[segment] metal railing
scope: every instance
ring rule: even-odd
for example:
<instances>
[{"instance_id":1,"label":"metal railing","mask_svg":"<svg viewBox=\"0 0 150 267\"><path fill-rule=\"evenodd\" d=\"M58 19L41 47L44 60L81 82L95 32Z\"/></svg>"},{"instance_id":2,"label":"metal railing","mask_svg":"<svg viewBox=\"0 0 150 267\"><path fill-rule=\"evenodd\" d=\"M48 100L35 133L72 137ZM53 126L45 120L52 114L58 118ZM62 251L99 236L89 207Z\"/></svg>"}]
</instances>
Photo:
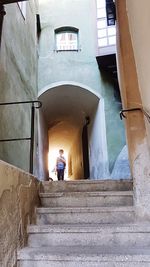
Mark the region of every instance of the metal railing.
<instances>
[{"instance_id":1,"label":"metal railing","mask_svg":"<svg viewBox=\"0 0 150 267\"><path fill-rule=\"evenodd\" d=\"M0 139L0 142L8 142L25 141L30 141L30 156L29 171L32 175L33 173L33 164L34 148L34 128L35 112L35 108L38 109L42 107L42 103L39 101L22 101L20 102L10 102L0 103L0 106L15 105L28 104L32 104L31 109L31 124L30 133L30 137L17 138L5 139Z\"/></svg>"},{"instance_id":2,"label":"metal railing","mask_svg":"<svg viewBox=\"0 0 150 267\"><path fill-rule=\"evenodd\" d=\"M150 114L144 109L139 107L137 108L124 109L120 111L120 118L122 121L122 119L127 117L125 116L124 113L136 111L141 111L147 119L150 124Z\"/></svg>"}]
</instances>

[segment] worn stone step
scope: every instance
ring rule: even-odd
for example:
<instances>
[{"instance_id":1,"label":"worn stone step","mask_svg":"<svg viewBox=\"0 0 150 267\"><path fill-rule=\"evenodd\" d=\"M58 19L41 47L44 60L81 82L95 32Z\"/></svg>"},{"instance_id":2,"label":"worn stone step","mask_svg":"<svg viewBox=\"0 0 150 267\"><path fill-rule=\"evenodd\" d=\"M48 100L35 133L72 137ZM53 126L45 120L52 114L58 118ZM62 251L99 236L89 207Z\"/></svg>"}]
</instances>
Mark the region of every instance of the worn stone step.
<instances>
[{"instance_id":1,"label":"worn stone step","mask_svg":"<svg viewBox=\"0 0 150 267\"><path fill-rule=\"evenodd\" d=\"M106 206L126 206L133 205L133 192L131 191L109 191L105 192L65 192L45 193L40 193L41 202L42 206L47 207L66 207L64 206L71 207L85 207Z\"/></svg>"},{"instance_id":2,"label":"worn stone step","mask_svg":"<svg viewBox=\"0 0 150 267\"><path fill-rule=\"evenodd\" d=\"M46 182L46 181L41 183L41 192L75 192L80 191L84 192L97 191L132 191L133 187L133 181L131 180L125 180L121 179L123 180L86 180L66 181L51 181Z\"/></svg>"},{"instance_id":3,"label":"worn stone step","mask_svg":"<svg viewBox=\"0 0 150 267\"><path fill-rule=\"evenodd\" d=\"M134 210L132 206L128 206L124 207L120 206L121 207L76 207L70 208L66 207L54 208L37 208L37 224L43 225L44 224L57 224L74 223L72 224L81 223L124 223L133 222L134 220Z\"/></svg>"},{"instance_id":4,"label":"worn stone step","mask_svg":"<svg viewBox=\"0 0 150 267\"><path fill-rule=\"evenodd\" d=\"M84 246L84 247L79 246L75 247L70 247L60 246L62 247L36 248L26 248L18 252L18 267L136 267L150 267L150 248L136 249L131 247L127 248L113 247L100 247L92 246L88 247Z\"/></svg>"},{"instance_id":5,"label":"worn stone step","mask_svg":"<svg viewBox=\"0 0 150 267\"><path fill-rule=\"evenodd\" d=\"M89 225L79 224L81 225L47 225L37 226L33 225L28 227L28 235L29 233L28 245L31 247L56 246L72 246L117 246L115 245L121 246L128 247L129 245L134 247L150 246L150 225L146 224L140 224L116 225L111 224L105 225L101 224Z\"/></svg>"}]
</instances>

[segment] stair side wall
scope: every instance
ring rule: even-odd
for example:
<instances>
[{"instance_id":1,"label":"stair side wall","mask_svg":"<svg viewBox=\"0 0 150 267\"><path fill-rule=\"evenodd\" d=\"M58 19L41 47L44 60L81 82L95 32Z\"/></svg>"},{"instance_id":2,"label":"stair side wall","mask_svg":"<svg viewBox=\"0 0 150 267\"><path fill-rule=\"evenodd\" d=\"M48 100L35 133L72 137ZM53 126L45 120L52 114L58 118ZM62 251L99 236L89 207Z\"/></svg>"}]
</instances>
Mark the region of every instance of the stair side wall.
<instances>
[{"instance_id":1,"label":"stair side wall","mask_svg":"<svg viewBox=\"0 0 150 267\"><path fill-rule=\"evenodd\" d=\"M22 247L26 244L27 240L27 225L31 223L35 223L35 207L39 205L39 196L38 198L39 185L40 185L37 179L29 174L24 172L23 171L5 163L0 160L0 241L0 266L6 267L10 266L12 267L16 267L17 258L17 249Z\"/></svg>"}]
</instances>

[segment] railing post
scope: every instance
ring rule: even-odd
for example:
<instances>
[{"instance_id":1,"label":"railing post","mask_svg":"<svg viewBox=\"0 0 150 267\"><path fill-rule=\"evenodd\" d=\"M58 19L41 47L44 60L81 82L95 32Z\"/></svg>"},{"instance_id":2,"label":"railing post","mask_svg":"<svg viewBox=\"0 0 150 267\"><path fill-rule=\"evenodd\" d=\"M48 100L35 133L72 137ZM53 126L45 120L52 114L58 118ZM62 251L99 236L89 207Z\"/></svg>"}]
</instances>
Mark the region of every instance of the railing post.
<instances>
[{"instance_id":1,"label":"railing post","mask_svg":"<svg viewBox=\"0 0 150 267\"><path fill-rule=\"evenodd\" d=\"M30 167L29 171L32 175L33 173L33 162L34 158L33 160L34 154L34 123L35 109L34 104L32 104L31 111L31 133L30 148Z\"/></svg>"}]
</instances>

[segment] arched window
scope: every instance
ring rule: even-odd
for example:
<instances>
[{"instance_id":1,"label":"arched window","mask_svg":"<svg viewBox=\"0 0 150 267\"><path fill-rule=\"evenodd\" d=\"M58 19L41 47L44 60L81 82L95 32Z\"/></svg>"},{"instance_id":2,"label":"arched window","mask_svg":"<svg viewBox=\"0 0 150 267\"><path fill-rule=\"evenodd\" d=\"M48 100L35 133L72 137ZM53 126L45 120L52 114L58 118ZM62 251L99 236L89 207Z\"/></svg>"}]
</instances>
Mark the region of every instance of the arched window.
<instances>
[{"instance_id":1,"label":"arched window","mask_svg":"<svg viewBox=\"0 0 150 267\"><path fill-rule=\"evenodd\" d=\"M55 30L56 46L56 51L78 51L78 32L79 32L77 28L71 27L62 27Z\"/></svg>"}]
</instances>

